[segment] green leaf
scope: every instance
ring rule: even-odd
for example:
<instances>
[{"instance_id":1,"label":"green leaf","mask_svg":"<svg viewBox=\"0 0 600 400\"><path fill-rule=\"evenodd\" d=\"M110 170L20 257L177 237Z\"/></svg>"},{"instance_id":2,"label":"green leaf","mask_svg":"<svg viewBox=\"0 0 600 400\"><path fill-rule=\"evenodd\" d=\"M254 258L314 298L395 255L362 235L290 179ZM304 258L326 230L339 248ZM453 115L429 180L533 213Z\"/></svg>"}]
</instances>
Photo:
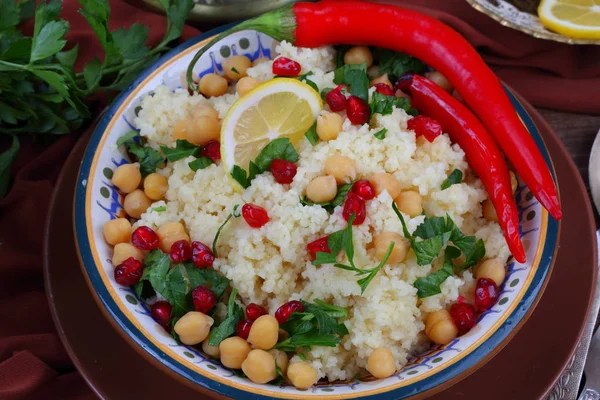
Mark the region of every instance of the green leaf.
<instances>
[{"instance_id":1,"label":"green leaf","mask_svg":"<svg viewBox=\"0 0 600 400\"><path fill-rule=\"evenodd\" d=\"M230 295L228 303L228 311L226 319L217 326L212 329L209 336L209 345L213 346L217 346L225 339L235 333L237 323L244 317L244 312L240 306L235 302L235 298L237 295L237 291L234 287Z\"/></svg>"},{"instance_id":2,"label":"green leaf","mask_svg":"<svg viewBox=\"0 0 600 400\"><path fill-rule=\"evenodd\" d=\"M438 257L442 249L446 244L450 238L452 232L445 232L441 234L421 241L413 241L412 245L415 253L417 257L417 265L427 265L432 263L434 259Z\"/></svg>"},{"instance_id":3,"label":"green leaf","mask_svg":"<svg viewBox=\"0 0 600 400\"><path fill-rule=\"evenodd\" d=\"M434 217L432 218L426 218L415 230L413 234L416 238L417 237L424 239L428 239L441 234L441 233L448 232L453 230L453 221L450 219L449 221L452 225L447 225L446 220L442 217Z\"/></svg>"},{"instance_id":4,"label":"green leaf","mask_svg":"<svg viewBox=\"0 0 600 400\"><path fill-rule=\"evenodd\" d=\"M463 178L463 174L461 170L457 169L454 169L448 177L441 185L441 189L444 190L455 184L461 183Z\"/></svg>"},{"instance_id":5,"label":"green leaf","mask_svg":"<svg viewBox=\"0 0 600 400\"><path fill-rule=\"evenodd\" d=\"M331 203L335 208L335 206L339 206L343 204L354 183L355 182L351 182L346 184L340 185L337 187L337 191L336 196L332 201Z\"/></svg>"},{"instance_id":6,"label":"green leaf","mask_svg":"<svg viewBox=\"0 0 600 400\"><path fill-rule=\"evenodd\" d=\"M72 68L74 67L78 54L78 50L79 48L77 43L74 47L68 50L60 52L56 54L56 57L61 64L67 67Z\"/></svg>"},{"instance_id":7,"label":"green leaf","mask_svg":"<svg viewBox=\"0 0 600 400\"><path fill-rule=\"evenodd\" d=\"M148 48L144 45L147 40L149 28L139 23L133 23L129 29L121 28L112 32L112 37L120 55L124 59L137 59L145 56L148 52Z\"/></svg>"},{"instance_id":8,"label":"green leaf","mask_svg":"<svg viewBox=\"0 0 600 400\"><path fill-rule=\"evenodd\" d=\"M240 206L236 204L234 206L232 211L218 229L215 235L212 246L212 250L215 257L216 259L218 256L217 247L217 243L220 236L222 230L229 221L231 218L236 217L236 218L240 216L241 215L239 211Z\"/></svg>"},{"instance_id":9,"label":"green leaf","mask_svg":"<svg viewBox=\"0 0 600 400\"><path fill-rule=\"evenodd\" d=\"M246 188L250 186L250 184L248 180L246 171L237 165L234 165L232 170L231 175L243 188Z\"/></svg>"},{"instance_id":10,"label":"green leaf","mask_svg":"<svg viewBox=\"0 0 600 400\"><path fill-rule=\"evenodd\" d=\"M92 61L85 65L83 70L83 74L88 90L94 90L99 83L102 75L102 67L101 63L98 58L95 57Z\"/></svg>"},{"instance_id":11,"label":"green leaf","mask_svg":"<svg viewBox=\"0 0 600 400\"><path fill-rule=\"evenodd\" d=\"M165 146L161 146L161 149L165 155L168 161L173 162L192 156L197 157L201 150L201 147L193 144L185 140L177 139L175 148L170 148Z\"/></svg>"},{"instance_id":12,"label":"green leaf","mask_svg":"<svg viewBox=\"0 0 600 400\"><path fill-rule=\"evenodd\" d=\"M170 257L159 249L149 252L144 261L144 270L141 281L145 280L149 281L153 289L163 297L167 298L169 296L166 278L170 268Z\"/></svg>"},{"instance_id":13,"label":"green leaf","mask_svg":"<svg viewBox=\"0 0 600 400\"><path fill-rule=\"evenodd\" d=\"M1 58L6 61L20 61L25 62L29 60L31 49L32 42L30 38L22 38L11 43L1 55Z\"/></svg>"},{"instance_id":14,"label":"green leaf","mask_svg":"<svg viewBox=\"0 0 600 400\"><path fill-rule=\"evenodd\" d=\"M166 277L167 294L165 297L173 307L171 315L180 317L193 310L193 304L190 296L186 295L190 292L190 288L185 278L184 272L185 268L181 265L178 265L170 269Z\"/></svg>"},{"instance_id":15,"label":"green leaf","mask_svg":"<svg viewBox=\"0 0 600 400\"><path fill-rule=\"evenodd\" d=\"M195 160L188 163L188 165L192 171L196 171L200 169L204 169L213 164L213 162L211 158L203 156L201 156Z\"/></svg>"},{"instance_id":16,"label":"green leaf","mask_svg":"<svg viewBox=\"0 0 600 400\"><path fill-rule=\"evenodd\" d=\"M335 46L336 52L336 68L341 68L344 64L344 57L345 53L353 46L347 45L337 45L339 46Z\"/></svg>"},{"instance_id":17,"label":"green leaf","mask_svg":"<svg viewBox=\"0 0 600 400\"><path fill-rule=\"evenodd\" d=\"M339 254L344 247L346 240L346 236L347 230L343 229L332 233L328 236L328 246L327 246L330 250L332 255L335 257Z\"/></svg>"},{"instance_id":18,"label":"green leaf","mask_svg":"<svg viewBox=\"0 0 600 400\"><path fill-rule=\"evenodd\" d=\"M317 252L315 255L315 260L311 263L314 265L333 264L337 262L336 258L333 254L324 252Z\"/></svg>"},{"instance_id":19,"label":"green leaf","mask_svg":"<svg viewBox=\"0 0 600 400\"><path fill-rule=\"evenodd\" d=\"M318 143L319 139L319 138L316 131L316 121L305 134L306 139L310 142L310 144L314 146Z\"/></svg>"},{"instance_id":20,"label":"green leaf","mask_svg":"<svg viewBox=\"0 0 600 400\"><path fill-rule=\"evenodd\" d=\"M63 38L69 28L68 22L63 20L52 21L43 26L40 31L39 34L34 36L32 40L30 62L32 63L36 61L44 59L53 55L60 51L65 46L66 42Z\"/></svg>"},{"instance_id":21,"label":"green leaf","mask_svg":"<svg viewBox=\"0 0 600 400\"><path fill-rule=\"evenodd\" d=\"M0 154L0 199L4 197L8 191L9 182L10 178L10 172L12 164L16 158L20 147L19 141L17 136L11 134L12 140L11 146L5 151Z\"/></svg>"},{"instance_id":22,"label":"green leaf","mask_svg":"<svg viewBox=\"0 0 600 400\"><path fill-rule=\"evenodd\" d=\"M167 2L164 0L160 3L165 8L168 20L167 30L162 41L163 43L167 43L179 37L180 36L187 17L194 5L193 0L173 0L171 5L167 8L166 6Z\"/></svg>"},{"instance_id":23,"label":"green leaf","mask_svg":"<svg viewBox=\"0 0 600 400\"><path fill-rule=\"evenodd\" d=\"M368 102L369 79L366 72L366 63L362 64L347 64L339 68L334 71L334 83L347 85L349 92L354 95Z\"/></svg>"},{"instance_id":24,"label":"green leaf","mask_svg":"<svg viewBox=\"0 0 600 400\"><path fill-rule=\"evenodd\" d=\"M411 108L409 100L405 98L398 98L394 96L389 96L382 94L378 92L374 92L371 101L370 105L371 113L378 113L382 115L388 115L392 113L394 108L403 109L408 112Z\"/></svg>"},{"instance_id":25,"label":"green leaf","mask_svg":"<svg viewBox=\"0 0 600 400\"><path fill-rule=\"evenodd\" d=\"M135 156L140 164L140 171L143 177L155 172L158 166L164 163L164 159L162 155L156 150L148 146L141 146L134 143L129 143L128 147L128 151Z\"/></svg>"},{"instance_id":26,"label":"green leaf","mask_svg":"<svg viewBox=\"0 0 600 400\"><path fill-rule=\"evenodd\" d=\"M164 212L168 209L164 206L161 206L152 208L151 209L150 211L155 212Z\"/></svg>"},{"instance_id":27,"label":"green leaf","mask_svg":"<svg viewBox=\"0 0 600 400\"><path fill-rule=\"evenodd\" d=\"M20 20L23 21L33 17L35 12L35 0L21 0L18 4L18 5L20 9Z\"/></svg>"},{"instance_id":28,"label":"green leaf","mask_svg":"<svg viewBox=\"0 0 600 400\"><path fill-rule=\"evenodd\" d=\"M366 277L362 278L357 281L361 289L361 294L363 294L367 288L370 283L381 269L387 262L390 256L395 244L394 242L390 242L388 249L384 257L378 265L372 269L368 270L368 274Z\"/></svg>"},{"instance_id":29,"label":"green leaf","mask_svg":"<svg viewBox=\"0 0 600 400\"><path fill-rule=\"evenodd\" d=\"M336 333L339 329L338 325L337 318L347 318L348 314L347 310L343 308L329 305L319 300L320 303L314 304L303 301L304 309L304 313L313 314L316 320L317 329L318 335L324 335Z\"/></svg>"},{"instance_id":30,"label":"green leaf","mask_svg":"<svg viewBox=\"0 0 600 400\"><path fill-rule=\"evenodd\" d=\"M134 130L131 130L124 135L120 137L119 138L116 143L117 146L120 146L124 144L136 144L134 139L139 138L140 136L138 132Z\"/></svg>"},{"instance_id":31,"label":"green leaf","mask_svg":"<svg viewBox=\"0 0 600 400\"><path fill-rule=\"evenodd\" d=\"M373 134L377 139L382 140L386 137L387 129L388 128L384 128L379 131Z\"/></svg>"},{"instance_id":32,"label":"green leaf","mask_svg":"<svg viewBox=\"0 0 600 400\"><path fill-rule=\"evenodd\" d=\"M335 347L341 342L341 338L333 335L306 334L302 335L294 335L283 341L278 343L274 348L282 350L282 351L291 352L295 351L299 347L310 347L314 346Z\"/></svg>"},{"instance_id":33,"label":"green leaf","mask_svg":"<svg viewBox=\"0 0 600 400\"><path fill-rule=\"evenodd\" d=\"M33 36L38 36L42 28L47 25L50 21L55 20L58 16L61 10L61 3L63 2L56 0L58 1L51 1L49 2L43 1L39 3L35 11L35 20Z\"/></svg>"},{"instance_id":34,"label":"green leaf","mask_svg":"<svg viewBox=\"0 0 600 400\"><path fill-rule=\"evenodd\" d=\"M379 66L379 73L383 74L387 73L391 81L395 81L396 79L409 72L420 74L424 72L425 67L423 63L414 57L401 53L386 49L380 48L376 48L373 52L373 56Z\"/></svg>"},{"instance_id":35,"label":"green leaf","mask_svg":"<svg viewBox=\"0 0 600 400\"><path fill-rule=\"evenodd\" d=\"M256 158L254 162L261 172L264 172L270 169L270 165L274 159L281 159L292 162L297 162L299 158L298 154L288 138L279 138L272 141L264 147Z\"/></svg>"},{"instance_id":36,"label":"green leaf","mask_svg":"<svg viewBox=\"0 0 600 400\"><path fill-rule=\"evenodd\" d=\"M435 295L441 293L441 285L448 277L453 275L453 268L452 264L444 263L443 267L427 276L418 278L414 283L414 287L418 290L417 294L418 298L423 298Z\"/></svg>"},{"instance_id":37,"label":"green leaf","mask_svg":"<svg viewBox=\"0 0 600 400\"><path fill-rule=\"evenodd\" d=\"M211 289L217 298L218 301L229 286L230 280L211 268L196 268L193 264L188 262L183 264L186 270L191 287L194 288L199 286L203 286Z\"/></svg>"},{"instance_id":38,"label":"green leaf","mask_svg":"<svg viewBox=\"0 0 600 400\"><path fill-rule=\"evenodd\" d=\"M2 0L0 3L0 31L9 28L14 27L19 24L20 20L20 14L16 0Z\"/></svg>"}]
</instances>

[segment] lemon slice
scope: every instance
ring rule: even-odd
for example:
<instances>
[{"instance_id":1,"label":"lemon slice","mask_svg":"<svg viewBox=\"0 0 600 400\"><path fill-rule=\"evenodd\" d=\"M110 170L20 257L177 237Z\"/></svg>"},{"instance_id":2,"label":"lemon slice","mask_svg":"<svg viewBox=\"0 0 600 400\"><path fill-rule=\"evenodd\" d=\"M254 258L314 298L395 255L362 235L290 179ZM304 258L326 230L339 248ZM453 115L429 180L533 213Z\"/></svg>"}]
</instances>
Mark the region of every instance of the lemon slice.
<instances>
[{"instance_id":1,"label":"lemon slice","mask_svg":"<svg viewBox=\"0 0 600 400\"><path fill-rule=\"evenodd\" d=\"M600 0L542 0L538 10L539 17L543 24L548 28L566 36L581 39L600 39Z\"/></svg>"},{"instance_id":2,"label":"lemon slice","mask_svg":"<svg viewBox=\"0 0 600 400\"><path fill-rule=\"evenodd\" d=\"M320 95L308 85L295 79L283 78L277 78L257 86L233 104L222 123L221 136L221 153L223 166L230 174L235 164L247 171L250 163L270 141L279 138L289 138L292 144L298 143L313 124L322 108L322 101Z\"/></svg>"}]
</instances>

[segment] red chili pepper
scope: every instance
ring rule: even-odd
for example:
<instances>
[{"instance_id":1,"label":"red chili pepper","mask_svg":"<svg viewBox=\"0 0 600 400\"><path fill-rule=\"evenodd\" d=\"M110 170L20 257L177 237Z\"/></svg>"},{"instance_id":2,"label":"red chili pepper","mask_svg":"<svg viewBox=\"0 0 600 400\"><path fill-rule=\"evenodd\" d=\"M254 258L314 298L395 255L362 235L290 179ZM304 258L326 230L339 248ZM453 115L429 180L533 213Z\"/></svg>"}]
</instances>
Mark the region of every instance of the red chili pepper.
<instances>
[{"instance_id":1,"label":"red chili pepper","mask_svg":"<svg viewBox=\"0 0 600 400\"><path fill-rule=\"evenodd\" d=\"M465 106L440 87L431 81L418 75L414 75L410 88L413 100L413 105L424 114L437 120L444 130L464 151L469 165L479 177L484 185L496 210L501 227L510 250L517 261L523 263L526 259L519 233L519 218L516 204L512 195L511 181L507 164L500 150L491 135L475 115Z\"/></svg>"},{"instance_id":2,"label":"red chili pepper","mask_svg":"<svg viewBox=\"0 0 600 400\"><path fill-rule=\"evenodd\" d=\"M318 3L296 3L243 22L217 36L195 55L188 68L187 79L190 88L197 90L198 86L193 80L193 69L196 62L212 45L231 33L249 29L265 33L277 40L286 40L300 47L316 47L339 44L372 45L390 49L416 57L443 74L450 82L491 133L532 192L555 219L560 219L562 214L556 188L549 170L533 139L521 122L499 80L467 40L451 28L431 17L392 5L348 0L344 1L325 1Z\"/></svg>"}]
</instances>

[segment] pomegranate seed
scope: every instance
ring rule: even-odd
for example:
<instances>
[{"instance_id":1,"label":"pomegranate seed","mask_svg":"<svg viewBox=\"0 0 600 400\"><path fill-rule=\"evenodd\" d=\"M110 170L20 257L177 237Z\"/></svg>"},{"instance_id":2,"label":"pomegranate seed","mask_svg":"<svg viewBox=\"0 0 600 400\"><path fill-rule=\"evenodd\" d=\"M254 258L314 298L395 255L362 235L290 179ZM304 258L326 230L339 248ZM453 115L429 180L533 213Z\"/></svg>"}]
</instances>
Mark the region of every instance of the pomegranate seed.
<instances>
[{"instance_id":1,"label":"pomegranate seed","mask_svg":"<svg viewBox=\"0 0 600 400\"><path fill-rule=\"evenodd\" d=\"M200 312L207 314L214 306L217 300L216 296L213 291L206 287L202 286L198 286L193 289L191 294L195 311Z\"/></svg>"},{"instance_id":2,"label":"pomegranate seed","mask_svg":"<svg viewBox=\"0 0 600 400\"><path fill-rule=\"evenodd\" d=\"M352 225L359 225L363 223L365 219L366 215L366 209L364 199L354 193L349 193L345 201L342 216L348 222L352 214L355 214L355 218Z\"/></svg>"},{"instance_id":3,"label":"pomegranate seed","mask_svg":"<svg viewBox=\"0 0 600 400\"><path fill-rule=\"evenodd\" d=\"M202 156L207 157L211 159L215 162L221 159L220 148L220 142L216 140L211 140L202 148L200 152L200 156Z\"/></svg>"},{"instance_id":4,"label":"pomegranate seed","mask_svg":"<svg viewBox=\"0 0 600 400\"><path fill-rule=\"evenodd\" d=\"M252 327L253 321L247 320L242 320L237 323L237 325L236 330L239 337L240 337L245 340L248 339L251 327Z\"/></svg>"},{"instance_id":5,"label":"pomegranate seed","mask_svg":"<svg viewBox=\"0 0 600 400\"><path fill-rule=\"evenodd\" d=\"M191 246L192 248L192 261L194 265L198 268L212 267L215 258L213 253L211 249L203 243L197 241L193 241Z\"/></svg>"},{"instance_id":6,"label":"pomegranate seed","mask_svg":"<svg viewBox=\"0 0 600 400\"><path fill-rule=\"evenodd\" d=\"M293 312L303 312L304 308L303 304L299 301L293 300L286 303L279 307L275 313L275 317L280 324L287 322Z\"/></svg>"},{"instance_id":7,"label":"pomegranate seed","mask_svg":"<svg viewBox=\"0 0 600 400\"><path fill-rule=\"evenodd\" d=\"M347 100L345 96L341 91L344 85L339 85L334 89L328 92L325 96L325 100L329 106L331 111L337 112L345 110L346 106Z\"/></svg>"},{"instance_id":8,"label":"pomegranate seed","mask_svg":"<svg viewBox=\"0 0 600 400\"><path fill-rule=\"evenodd\" d=\"M244 204L242 207L242 216L251 228L259 228L265 225L269 221L269 217L266 210L262 207L251 204Z\"/></svg>"},{"instance_id":9,"label":"pomegranate seed","mask_svg":"<svg viewBox=\"0 0 600 400\"><path fill-rule=\"evenodd\" d=\"M368 180L360 180L355 182L352 188L352 192L356 194L362 198L362 199L367 200L373 199L376 195L375 191L373 187Z\"/></svg>"},{"instance_id":10,"label":"pomegranate seed","mask_svg":"<svg viewBox=\"0 0 600 400\"><path fill-rule=\"evenodd\" d=\"M250 303L246 308L245 313L247 319L251 321L254 321L261 316L264 315L268 314L267 310L263 307L259 305L254 303Z\"/></svg>"},{"instance_id":11,"label":"pomegranate seed","mask_svg":"<svg viewBox=\"0 0 600 400\"><path fill-rule=\"evenodd\" d=\"M464 302L454 303L450 308L450 314L456 326L457 326L459 335L463 335L469 331L475 326L476 322L477 313L475 307L471 304Z\"/></svg>"},{"instance_id":12,"label":"pomegranate seed","mask_svg":"<svg viewBox=\"0 0 600 400\"><path fill-rule=\"evenodd\" d=\"M499 294L497 285L493 280L486 278L480 278L477 280L476 287L474 297L475 302L475 306L478 311L482 312L487 310L493 306L496 302Z\"/></svg>"},{"instance_id":13,"label":"pomegranate seed","mask_svg":"<svg viewBox=\"0 0 600 400\"><path fill-rule=\"evenodd\" d=\"M143 264L139 261L132 257L127 258L129 259L124 260L121 264L116 267L114 271L114 275L115 281L119 284L123 286L130 286L136 284L140 279L142 275L143 271Z\"/></svg>"},{"instance_id":14,"label":"pomegranate seed","mask_svg":"<svg viewBox=\"0 0 600 400\"><path fill-rule=\"evenodd\" d=\"M133 232L131 240L133 245L139 249L144 250L153 250L159 248L159 239L157 234L150 228L146 226L140 226Z\"/></svg>"},{"instance_id":15,"label":"pomegranate seed","mask_svg":"<svg viewBox=\"0 0 600 400\"><path fill-rule=\"evenodd\" d=\"M410 86L412 83L414 73L410 72L401 76L396 82L394 86L395 89L398 89L408 94L410 93Z\"/></svg>"},{"instance_id":16,"label":"pomegranate seed","mask_svg":"<svg viewBox=\"0 0 600 400\"><path fill-rule=\"evenodd\" d=\"M394 89L384 83L376 83L374 87L376 88L376 92L388 96L394 96Z\"/></svg>"},{"instance_id":17,"label":"pomegranate seed","mask_svg":"<svg viewBox=\"0 0 600 400\"><path fill-rule=\"evenodd\" d=\"M276 181L281 184L290 184L297 172L297 168L296 164L286 160L280 159L274 159L270 165L270 169Z\"/></svg>"},{"instance_id":18,"label":"pomegranate seed","mask_svg":"<svg viewBox=\"0 0 600 400\"><path fill-rule=\"evenodd\" d=\"M328 236L323 237L307 244L307 250L310 254L311 260L315 260L316 258L316 253L318 252L322 252L331 253L331 251L328 247Z\"/></svg>"},{"instance_id":19,"label":"pomegranate seed","mask_svg":"<svg viewBox=\"0 0 600 400\"><path fill-rule=\"evenodd\" d=\"M152 304L150 308L152 317L164 328L170 332L170 326L168 325L171 320L171 314L172 308L171 304L166 301L159 301Z\"/></svg>"},{"instance_id":20,"label":"pomegranate seed","mask_svg":"<svg viewBox=\"0 0 600 400\"><path fill-rule=\"evenodd\" d=\"M367 123L370 115L370 111L368 103L364 100L356 96L350 96L347 100L346 110L348 119L354 124L361 125Z\"/></svg>"},{"instance_id":21,"label":"pomegranate seed","mask_svg":"<svg viewBox=\"0 0 600 400\"><path fill-rule=\"evenodd\" d=\"M297 62L288 58L284 57L279 57L273 61L272 71L275 75L279 76L290 77L295 77L299 75L301 71L301 65Z\"/></svg>"},{"instance_id":22,"label":"pomegranate seed","mask_svg":"<svg viewBox=\"0 0 600 400\"><path fill-rule=\"evenodd\" d=\"M408 129L413 130L416 134L417 138L422 135L430 142L433 142L442 132L442 128L440 124L435 120L431 118L421 115L415 117L408 120L407 125Z\"/></svg>"},{"instance_id":23,"label":"pomegranate seed","mask_svg":"<svg viewBox=\"0 0 600 400\"><path fill-rule=\"evenodd\" d=\"M187 240L180 240L173 243L170 250L170 258L175 262L183 262L189 260L192 256L192 248L190 244L189 244Z\"/></svg>"}]
</instances>

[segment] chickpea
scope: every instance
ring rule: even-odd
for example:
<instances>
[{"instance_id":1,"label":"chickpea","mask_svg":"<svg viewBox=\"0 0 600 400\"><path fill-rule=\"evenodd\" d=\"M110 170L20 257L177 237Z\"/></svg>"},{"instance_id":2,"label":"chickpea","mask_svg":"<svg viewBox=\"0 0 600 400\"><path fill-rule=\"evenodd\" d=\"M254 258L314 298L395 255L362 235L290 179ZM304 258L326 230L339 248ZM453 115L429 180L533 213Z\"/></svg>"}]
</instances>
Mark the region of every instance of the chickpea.
<instances>
[{"instance_id":1,"label":"chickpea","mask_svg":"<svg viewBox=\"0 0 600 400\"><path fill-rule=\"evenodd\" d=\"M277 375L274 357L269 353L263 350L257 349L253 349L248 355L241 365L241 369L252 382L263 384L275 379Z\"/></svg>"},{"instance_id":2,"label":"chickpea","mask_svg":"<svg viewBox=\"0 0 600 400\"><path fill-rule=\"evenodd\" d=\"M488 199L482 203L482 208L483 216L486 220L498 222L498 217L496 211L492 202Z\"/></svg>"},{"instance_id":3,"label":"chickpea","mask_svg":"<svg viewBox=\"0 0 600 400\"><path fill-rule=\"evenodd\" d=\"M514 195L518 187L518 181L514 172L513 171L509 171L510 179L511 183L511 187L513 195Z\"/></svg>"},{"instance_id":4,"label":"chickpea","mask_svg":"<svg viewBox=\"0 0 600 400\"><path fill-rule=\"evenodd\" d=\"M392 352L387 348L380 347L374 350L370 355L368 359L367 366L367 370L376 378L381 379L386 378L394 374L396 370L395 361Z\"/></svg>"},{"instance_id":5,"label":"chickpea","mask_svg":"<svg viewBox=\"0 0 600 400\"><path fill-rule=\"evenodd\" d=\"M139 249L129 243L119 243L115 245L113 253L112 262L113 266L115 267L123 263L127 259L131 257L139 261L143 261L144 257L144 253Z\"/></svg>"},{"instance_id":6,"label":"chickpea","mask_svg":"<svg viewBox=\"0 0 600 400\"><path fill-rule=\"evenodd\" d=\"M399 181L392 175L387 173L375 173L369 180L378 195L385 189L393 199L397 197L401 192L401 185Z\"/></svg>"},{"instance_id":7,"label":"chickpea","mask_svg":"<svg viewBox=\"0 0 600 400\"><path fill-rule=\"evenodd\" d=\"M395 264L404 261L410 247L410 243L408 240L398 233L392 232L383 232L374 239L375 256L379 261L383 260L387 252L391 242L394 242L394 246L387 263L390 264Z\"/></svg>"},{"instance_id":8,"label":"chickpea","mask_svg":"<svg viewBox=\"0 0 600 400\"><path fill-rule=\"evenodd\" d=\"M183 119L178 121L177 121L173 128L171 132L171 136L173 140L186 140L187 136L186 134L187 128L187 126L189 123L188 119Z\"/></svg>"},{"instance_id":9,"label":"chickpea","mask_svg":"<svg viewBox=\"0 0 600 400\"><path fill-rule=\"evenodd\" d=\"M399 210L413 218L419 215L423 212L421 195L415 191L406 191L400 193L394 200Z\"/></svg>"},{"instance_id":10,"label":"chickpea","mask_svg":"<svg viewBox=\"0 0 600 400\"><path fill-rule=\"evenodd\" d=\"M368 47L364 46L354 46L348 50L344 55L344 64L359 64L366 63L368 69L370 67L373 65L373 57Z\"/></svg>"},{"instance_id":11,"label":"chickpea","mask_svg":"<svg viewBox=\"0 0 600 400\"><path fill-rule=\"evenodd\" d=\"M109 244L114 246L119 243L125 243L130 241L132 230L130 222L124 218L118 218L109 221L104 225L103 230L103 234L106 242Z\"/></svg>"},{"instance_id":12,"label":"chickpea","mask_svg":"<svg viewBox=\"0 0 600 400\"><path fill-rule=\"evenodd\" d=\"M305 390L309 388L316 382L317 378L317 372L308 362L304 361L292 363L288 366L287 376L291 382L296 388L300 389Z\"/></svg>"},{"instance_id":13,"label":"chickpea","mask_svg":"<svg viewBox=\"0 0 600 400\"><path fill-rule=\"evenodd\" d=\"M286 375L288 367L289 360L287 354L283 351L277 349L273 349L268 352L274 357L277 368L278 366L283 374L284 375Z\"/></svg>"},{"instance_id":14,"label":"chickpea","mask_svg":"<svg viewBox=\"0 0 600 400\"><path fill-rule=\"evenodd\" d=\"M247 357L251 350L251 348L247 341L237 336L233 337L230 337L224 340L220 343L219 348L221 354L220 359L222 364L226 367L236 369L240 369L244 361Z\"/></svg>"},{"instance_id":15,"label":"chickpea","mask_svg":"<svg viewBox=\"0 0 600 400\"><path fill-rule=\"evenodd\" d=\"M425 325L425 331L427 335L429 335L428 330L432 327L437 323L444 320L451 320L451 316L449 312L445 309L442 309L435 311L428 314L426 318Z\"/></svg>"},{"instance_id":16,"label":"chickpea","mask_svg":"<svg viewBox=\"0 0 600 400\"><path fill-rule=\"evenodd\" d=\"M342 129L342 127L344 120L339 114L335 113L325 113L318 116L317 121L316 130L317 134L321 140L326 141L332 140L336 139L339 133Z\"/></svg>"},{"instance_id":17,"label":"chickpea","mask_svg":"<svg viewBox=\"0 0 600 400\"><path fill-rule=\"evenodd\" d=\"M163 199L168 189L168 181L166 177L157 173L152 173L145 178L144 183L144 192L149 199L154 200L159 200Z\"/></svg>"},{"instance_id":18,"label":"chickpea","mask_svg":"<svg viewBox=\"0 0 600 400\"><path fill-rule=\"evenodd\" d=\"M453 89L452 85L445 76L438 71L431 71L433 72L428 72L424 74L426 78L432 81L447 92L452 93Z\"/></svg>"},{"instance_id":19,"label":"chickpea","mask_svg":"<svg viewBox=\"0 0 600 400\"><path fill-rule=\"evenodd\" d=\"M269 58L265 57L261 57L259 58L258 58L252 62L252 67L254 67L260 64L271 61Z\"/></svg>"},{"instance_id":20,"label":"chickpea","mask_svg":"<svg viewBox=\"0 0 600 400\"><path fill-rule=\"evenodd\" d=\"M213 346L209 345L209 338L207 337L202 343L202 351L208 355L209 356L215 358L220 358L220 351L218 346Z\"/></svg>"},{"instance_id":21,"label":"chickpea","mask_svg":"<svg viewBox=\"0 0 600 400\"><path fill-rule=\"evenodd\" d=\"M214 324L214 320L210 317L201 312L191 311L187 313L176 322L173 328L175 332L179 335L181 342L187 345L195 345L205 340L208 336L210 332L210 327Z\"/></svg>"},{"instance_id":22,"label":"chickpea","mask_svg":"<svg viewBox=\"0 0 600 400\"><path fill-rule=\"evenodd\" d=\"M160 226L156 232L159 238L160 246L161 250L166 253L170 253L171 245L177 241L182 240L190 241L189 235L187 234L183 225L179 222L170 222L164 224Z\"/></svg>"},{"instance_id":23,"label":"chickpea","mask_svg":"<svg viewBox=\"0 0 600 400\"><path fill-rule=\"evenodd\" d=\"M146 195L143 190L138 189L126 195L123 206L126 213L130 216L134 218L140 218L143 213L149 208L152 202Z\"/></svg>"},{"instance_id":24,"label":"chickpea","mask_svg":"<svg viewBox=\"0 0 600 400\"><path fill-rule=\"evenodd\" d=\"M334 177L338 185L351 182L355 180L357 175L355 162L351 158L344 156L339 155L329 156L325 162L325 173Z\"/></svg>"},{"instance_id":25,"label":"chickpea","mask_svg":"<svg viewBox=\"0 0 600 400\"><path fill-rule=\"evenodd\" d=\"M227 80L221 76L214 73L210 73L203 76L200 80L200 91L204 96L209 97L215 97L223 95L227 92L228 84Z\"/></svg>"},{"instance_id":26,"label":"chickpea","mask_svg":"<svg viewBox=\"0 0 600 400\"><path fill-rule=\"evenodd\" d=\"M246 76L247 76L247 69L251 67L252 62L248 57L241 55L234 55L224 60L222 65L225 75L229 78L233 80L237 80Z\"/></svg>"},{"instance_id":27,"label":"chickpea","mask_svg":"<svg viewBox=\"0 0 600 400\"><path fill-rule=\"evenodd\" d=\"M211 140L219 140L220 138L221 124L218 119L207 115L200 115L188 120L188 124L186 130L186 136L188 141L201 147Z\"/></svg>"},{"instance_id":28,"label":"chickpea","mask_svg":"<svg viewBox=\"0 0 600 400\"><path fill-rule=\"evenodd\" d=\"M263 315L254 321L251 327L247 341L252 344L256 348L266 350L270 349L277 343L279 334L279 325L277 320L272 315Z\"/></svg>"},{"instance_id":29,"label":"chickpea","mask_svg":"<svg viewBox=\"0 0 600 400\"><path fill-rule=\"evenodd\" d=\"M332 176L326 175L328 176L321 176L314 179L307 185L306 190L306 195L310 201L317 203L326 202L334 199L337 193L336 179Z\"/></svg>"},{"instance_id":30,"label":"chickpea","mask_svg":"<svg viewBox=\"0 0 600 400\"><path fill-rule=\"evenodd\" d=\"M132 192L137 189L141 182L141 174L139 169L140 167L139 163L133 163L129 164L125 164L121 165L115 169L112 178L112 182L120 191L124 193L128 193Z\"/></svg>"},{"instance_id":31,"label":"chickpea","mask_svg":"<svg viewBox=\"0 0 600 400\"><path fill-rule=\"evenodd\" d=\"M389 79L388 74L386 73L382 75L371 80L370 82L370 86L374 86L377 84L382 83L390 87L391 88L393 88L393 86Z\"/></svg>"},{"instance_id":32,"label":"chickpea","mask_svg":"<svg viewBox=\"0 0 600 400\"><path fill-rule=\"evenodd\" d=\"M192 111L192 117L207 116L213 118L217 120L219 119L219 115L218 111L213 108L210 104L203 103L199 103Z\"/></svg>"},{"instance_id":33,"label":"chickpea","mask_svg":"<svg viewBox=\"0 0 600 400\"><path fill-rule=\"evenodd\" d=\"M250 91L261 83L259 80L251 77L242 77L238 82L236 86L236 90L240 97L242 97L248 93Z\"/></svg>"},{"instance_id":34,"label":"chickpea","mask_svg":"<svg viewBox=\"0 0 600 400\"><path fill-rule=\"evenodd\" d=\"M477 268L475 272L475 278L487 278L493 280L499 287L503 282L506 275L505 267L503 263L498 259L488 259L482 262Z\"/></svg>"},{"instance_id":35,"label":"chickpea","mask_svg":"<svg viewBox=\"0 0 600 400\"><path fill-rule=\"evenodd\" d=\"M458 334L458 330L452 319L445 319L440 321L439 321L432 326L430 328L426 333L430 340L438 344L442 345L447 344L457 337Z\"/></svg>"}]
</instances>

